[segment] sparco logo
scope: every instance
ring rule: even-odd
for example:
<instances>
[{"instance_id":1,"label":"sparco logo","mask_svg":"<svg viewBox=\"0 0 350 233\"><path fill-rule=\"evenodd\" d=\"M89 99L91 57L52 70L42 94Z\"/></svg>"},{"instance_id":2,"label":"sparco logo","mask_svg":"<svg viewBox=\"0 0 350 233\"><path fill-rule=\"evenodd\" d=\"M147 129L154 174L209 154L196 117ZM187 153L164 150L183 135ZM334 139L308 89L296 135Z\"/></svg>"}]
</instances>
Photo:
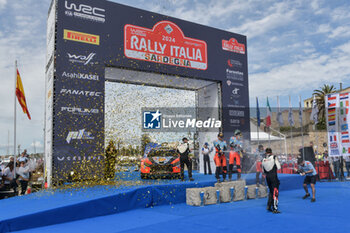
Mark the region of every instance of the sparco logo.
<instances>
[{"instance_id":1,"label":"sparco logo","mask_svg":"<svg viewBox=\"0 0 350 233\"><path fill-rule=\"evenodd\" d=\"M68 144L72 141L70 140L90 140L94 139L94 137L90 135L92 134L89 132L85 131L85 129L81 129L83 130L75 131L70 131L67 136L66 140Z\"/></svg>"},{"instance_id":2,"label":"sparco logo","mask_svg":"<svg viewBox=\"0 0 350 233\"><path fill-rule=\"evenodd\" d=\"M105 22L105 9L94 7L88 5L71 3L69 4L67 0L65 2L65 7L66 9L65 14L70 17L73 17L103 23Z\"/></svg>"},{"instance_id":3,"label":"sparco logo","mask_svg":"<svg viewBox=\"0 0 350 233\"><path fill-rule=\"evenodd\" d=\"M70 62L75 63L81 63L85 65L89 64L93 58L96 54L97 53L91 53L87 56L82 55L78 55L67 53L68 57Z\"/></svg>"},{"instance_id":4,"label":"sparco logo","mask_svg":"<svg viewBox=\"0 0 350 233\"><path fill-rule=\"evenodd\" d=\"M70 78L73 79L77 79L90 80L99 81L99 75L93 74L76 73L73 73L63 72L62 77Z\"/></svg>"},{"instance_id":5,"label":"sparco logo","mask_svg":"<svg viewBox=\"0 0 350 233\"><path fill-rule=\"evenodd\" d=\"M64 112L68 112L74 114L84 115L97 114L99 113L99 110L97 109L82 108L76 107L61 107L61 111Z\"/></svg>"},{"instance_id":6,"label":"sparco logo","mask_svg":"<svg viewBox=\"0 0 350 233\"><path fill-rule=\"evenodd\" d=\"M60 94L64 94L77 95L85 96L89 97L89 96L93 97L97 97L101 96L102 92L88 91L79 90L67 89L63 89L65 88L61 89Z\"/></svg>"}]
</instances>

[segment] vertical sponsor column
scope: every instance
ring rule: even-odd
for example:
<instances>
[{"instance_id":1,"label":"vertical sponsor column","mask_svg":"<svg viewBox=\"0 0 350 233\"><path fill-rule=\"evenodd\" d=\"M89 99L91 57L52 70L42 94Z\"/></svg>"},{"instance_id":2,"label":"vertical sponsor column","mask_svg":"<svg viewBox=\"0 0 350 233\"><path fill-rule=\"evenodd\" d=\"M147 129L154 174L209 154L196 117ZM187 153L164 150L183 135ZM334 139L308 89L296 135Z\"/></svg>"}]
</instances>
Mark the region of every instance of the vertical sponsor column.
<instances>
[{"instance_id":1,"label":"vertical sponsor column","mask_svg":"<svg viewBox=\"0 0 350 233\"><path fill-rule=\"evenodd\" d=\"M54 68L55 47L56 35L55 31L56 27L56 1L54 0L51 4L49 11L47 22L47 38L46 43L47 47L46 60L45 90L45 111L44 134L44 143L45 151L44 149L45 163L45 177L48 184L51 184L52 168L52 148L53 126L53 96L54 92L53 88L54 78L55 73L54 72L55 66Z\"/></svg>"},{"instance_id":2,"label":"vertical sponsor column","mask_svg":"<svg viewBox=\"0 0 350 233\"><path fill-rule=\"evenodd\" d=\"M103 36L105 17L105 9L93 5L95 2L88 1L82 4L67 0L59 2L59 7L57 33L57 51L55 89L54 122L53 163L53 177L57 180L64 180L73 172L73 179L94 179L103 176L104 140L104 70L103 53L101 43Z\"/></svg>"},{"instance_id":3,"label":"vertical sponsor column","mask_svg":"<svg viewBox=\"0 0 350 233\"><path fill-rule=\"evenodd\" d=\"M223 108L224 130L233 134L234 130L239 129L243 132L246 138L250 138L250 130L249 101L248 84L247 63L246 46L238 42L234 37L228 40L222 39L222 50L226 51L225 61L225 78L222 84L223 96Z\"/></svg>"}]
</instances>

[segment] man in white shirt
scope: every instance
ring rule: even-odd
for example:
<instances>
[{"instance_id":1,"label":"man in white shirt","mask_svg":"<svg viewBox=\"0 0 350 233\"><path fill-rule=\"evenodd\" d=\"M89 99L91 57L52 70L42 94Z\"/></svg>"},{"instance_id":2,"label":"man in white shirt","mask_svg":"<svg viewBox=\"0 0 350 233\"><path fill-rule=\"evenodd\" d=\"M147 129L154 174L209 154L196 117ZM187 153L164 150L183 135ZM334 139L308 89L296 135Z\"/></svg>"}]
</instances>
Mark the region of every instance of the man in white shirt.
<instances>
[{"instance_id":1,"label":"man in white shirt","mask_svg":"<svg viewBox=\"0 0 350 233\"><path fill-rule=\"evenodd\" d=\"M2 181L3 185L1 186L0 190L8 190L12 188L14 189L14 190L16 194L17 186L17 185L14 179L13 168L14 170L14 163L12 162L10 162L3 171L2 174Z\"/></svg>"}]
</instances>

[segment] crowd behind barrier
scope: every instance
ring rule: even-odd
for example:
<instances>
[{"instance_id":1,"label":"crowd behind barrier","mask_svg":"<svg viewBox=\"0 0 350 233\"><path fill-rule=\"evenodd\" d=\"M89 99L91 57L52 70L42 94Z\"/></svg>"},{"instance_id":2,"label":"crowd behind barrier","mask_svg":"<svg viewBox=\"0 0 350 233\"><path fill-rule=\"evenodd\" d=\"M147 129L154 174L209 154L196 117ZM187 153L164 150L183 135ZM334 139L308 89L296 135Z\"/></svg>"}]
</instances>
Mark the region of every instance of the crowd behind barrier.
<instances>
[{"instance_id":1,"label":"crowd behind barrier","mask_svg":"<svg viewBox=\"0 0 350 233\"><path fill-rule=\"evenodd\" d=\"M24 195L30 192L29 183L32 181L37 168L43 165L43 160L41 159L32 158L26 153L25 149L24 152L16 158L16 164L15 159L12 155L9 159L9 161L0 161L0 199L20 195Z\"/></svg>"}]
</instances>

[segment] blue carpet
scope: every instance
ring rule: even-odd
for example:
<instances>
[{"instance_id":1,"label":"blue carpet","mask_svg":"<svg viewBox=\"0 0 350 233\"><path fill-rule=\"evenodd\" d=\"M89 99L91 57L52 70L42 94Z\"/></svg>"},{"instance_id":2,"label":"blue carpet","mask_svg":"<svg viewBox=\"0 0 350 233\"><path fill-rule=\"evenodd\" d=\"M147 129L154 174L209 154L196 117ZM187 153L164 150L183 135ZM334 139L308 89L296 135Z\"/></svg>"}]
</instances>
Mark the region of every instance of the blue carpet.
<instances>
[{"instance_id":1,"label":"blue carpet","mask_svg":"<svg viewBox=\"0 0 350 233\"><path fill-rule=\"evenodd\" d=\"M7 211L0 211L0 232L10 232L51 225L100 216L118 213L134 209L165 205L184 203L186 199L185 194L186 188L195 187L213 186L215 182L214 176L204 175L198 173L194 173L195 182L182 182L178 180L141 181L134 177L132 184L138 184L140 185L122 186L104 186L74 190L54 191L44 191L25 196L0 200L1 209ZM302 177L295 175L285 175L281 174L281 191L298 188L302 181ZM242 175L242 178L246 178L248 184L253 184L255 181L255 174ZM133 176L124 174L125 178Z\"/></svg>"},{"instance_id":2,"label":"blue carpet","mask_svg":"<svg viewBox=\"0 0 350 233\"><path fill-rule=\"evenodd\" d=\"M325 232L340 233L349 232L350 224L348 213L350 209L350 183L333 182L335 183L318 183L316 187L317 189L317 201L311 204L310 199L302 200L301 198L304 194L303 190L299 189L284 191L280 192L280 209L283 213L276 215L266 212L266 199L252 200L201 207L194 207L183 204L157 206L150 208L133 210L117 214L93 218L39 228L36 228L17 232L26 233L39 233L43 232L48 233L75 233L80 232L89 233L102 232L106 233L127 232L190 232L194 233L217 232L249 232L290 233L301 232L305 233L312 232Z\"/></svg>"}]
</instances>

